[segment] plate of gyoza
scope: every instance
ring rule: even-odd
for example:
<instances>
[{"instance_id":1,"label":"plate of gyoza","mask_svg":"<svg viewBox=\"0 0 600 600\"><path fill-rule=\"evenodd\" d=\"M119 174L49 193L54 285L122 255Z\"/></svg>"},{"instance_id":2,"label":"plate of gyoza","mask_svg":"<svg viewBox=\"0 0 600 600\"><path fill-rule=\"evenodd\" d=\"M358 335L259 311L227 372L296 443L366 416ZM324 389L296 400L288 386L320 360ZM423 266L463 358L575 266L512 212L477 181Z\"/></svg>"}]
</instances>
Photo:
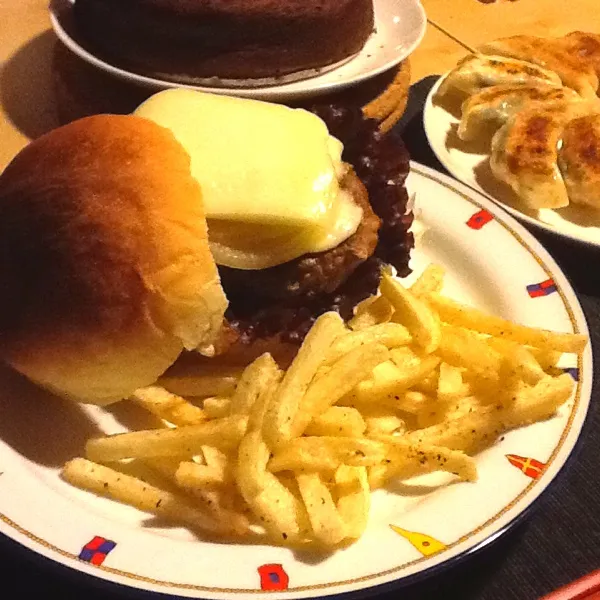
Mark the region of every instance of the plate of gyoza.
<instances>
[{"instance_id":1,"label":"plate of gyoza","mask_svg":"<svg viewBox=\"0 0 600 600\"><path fill-rule=\"evenodd\" d=\"M453 176L496 201L518 219L554 234L595 246L600 245L600 103L597 95L600 66L600 35L574 32L563 37L548 39L522 35L491 41L465 57L431 89L424 108L424 125L429 143L437 157Z\"/></svg>"}]
</instances>

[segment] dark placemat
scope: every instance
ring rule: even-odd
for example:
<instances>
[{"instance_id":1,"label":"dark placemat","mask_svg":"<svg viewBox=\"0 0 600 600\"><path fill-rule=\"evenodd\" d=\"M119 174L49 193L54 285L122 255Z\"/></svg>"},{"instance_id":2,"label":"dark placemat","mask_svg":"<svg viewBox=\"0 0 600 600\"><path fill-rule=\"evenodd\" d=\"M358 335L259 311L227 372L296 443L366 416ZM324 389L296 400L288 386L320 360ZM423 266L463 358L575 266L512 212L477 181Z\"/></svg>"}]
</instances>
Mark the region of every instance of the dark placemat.
<instances>
[{"instance_id":1,"label":"dark placemat","mask_svg":"<svg viewBox=\"0 0 600 600\"><path fill-rule=\"evenodd\" d=\"M463 560L418 582L399 588L390 585L377 591L381 599L425 600L441 599L451 596L463 600L533 600L600 566L600 471L598 457L600 446L600 388L595 377L592 407L579 443L568 465L535 505L513 528L495 542ZM162 598L166 596L136 592L82 575L29 552L7 538L0 536L0 569L3 590L12 590L15 597L27 599L48 596L85 598L91 600L146 598ZM536 230L531 230L553 256L570 280L581 302L589 324L594 351L600 347L600 274L598 268L600 251L562 240ZM445 172L427 145L422 125L422 106L427 93L436 78L430 77L412 86L407 110L402 120L396 127L402 134L414 160Z\"/></svg>"}]
</instances>

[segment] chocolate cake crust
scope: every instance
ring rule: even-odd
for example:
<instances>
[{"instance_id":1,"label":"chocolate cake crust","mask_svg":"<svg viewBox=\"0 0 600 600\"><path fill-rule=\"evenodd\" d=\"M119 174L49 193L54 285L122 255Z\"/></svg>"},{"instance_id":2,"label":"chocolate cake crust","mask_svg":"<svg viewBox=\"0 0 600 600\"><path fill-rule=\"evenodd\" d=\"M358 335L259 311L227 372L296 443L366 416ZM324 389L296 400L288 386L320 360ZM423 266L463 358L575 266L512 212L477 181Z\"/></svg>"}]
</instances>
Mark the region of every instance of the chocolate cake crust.
<instances>
[{"instance_id":1,"label":"chocolate cake crust","mask_svg":"<svg viewBox=\"0 0 600 600\"><path fill-rule=\"evenodd\" d=\"M74 7L74 18L80 35L93 51L117 65L147 75L184 83L215 77L223 79L254 79L275 78L337 63L359 52L374 28L373 0L127 0L77 0Z\"/></svg>"}]
</instances>

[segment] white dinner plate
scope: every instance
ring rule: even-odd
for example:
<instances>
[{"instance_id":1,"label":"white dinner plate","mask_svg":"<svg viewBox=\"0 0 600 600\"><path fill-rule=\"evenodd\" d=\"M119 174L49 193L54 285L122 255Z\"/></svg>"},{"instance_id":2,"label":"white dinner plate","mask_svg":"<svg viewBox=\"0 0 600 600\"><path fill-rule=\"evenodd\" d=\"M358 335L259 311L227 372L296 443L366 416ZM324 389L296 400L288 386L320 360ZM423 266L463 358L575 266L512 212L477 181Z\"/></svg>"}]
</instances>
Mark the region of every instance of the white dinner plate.
<instances>
[{"instance_id":1,"label":"white dinner plate","mask_svg":"<svg viewBox=\"0 0 600 600\"><path fill-rule=\"evenodd\" d=\"M484 143L479 146L459 139L456 132L459 121L455 106L437 98L436 93L443 79L443 76L431 89L424 106L423 119L425 132L430 146L441 163L456 178L497 202L514 216L522 221L553 234L600 248L600 212L578 207L573 205L560 209L548 209L532 210L522 207L511 188L494 177L489 166L489 154Z\"/></svg>"},{"instance_id":2,"label":"white dinner plate","mask_svg":"<svg viewBox=\"0 0 600 600\"><path fill-rule=\"evenodd\" d=\"M52 0L50 6L51 23L57 36L70 50L89 63L119 78L136 84L155 89L182 87L241 97L275 101L288 101L336 91L373 77L391 68L406 58L418 45L424 36L426 25L426 14L419 0L374 0L375 12L375 30L359 53L350 59L331 69L316 72L312 77L287 83L279 83L257 87L249 81L246 87L238 85L231 87L209 79L205 85L185 85L143 75L118 67L95 55L78 34L71 22L70 12L75 0Z\"/></svg>"},{"instance_id":3,"label":"white dinner plate","mask_svg":"<svg viewBox=\"0 0 600 600\"><path fill-rule=\"evenodd\" d=\"M415 574L422 576L454 562L498 537L542 494L563 467L578 438L588 409L592 379L592 353L589 345L580 355L565 355L562 365L577 381L573 395L554 418L506 434L496 444L476 457L480 478L476 483L450 483L431 474L388 491L375 491L368 530L357 543L329 555L315 555L267 545L220 544L200 540L185 529L165 523L135 509L72 487L58 477L61 463L83 452L84 440L101 432L119 432L139 417L133 406L121 402L110 408L84 407L53 398L6 370L0 374L0 531L37 553L89 575L139 589L197 598L250 600L263 592L273 599L305 598L359 591L373 591L377 585L394 582L407 583ZM552 258L527 231L493 203L468 188L423 166L413 163L407 186L416 196L419 235L413 258L414 278L430 261L443 265L448 273L444 293L520 323L566 332L588 333L582 310L569 283Z\"/></svg>"}]
</instances>

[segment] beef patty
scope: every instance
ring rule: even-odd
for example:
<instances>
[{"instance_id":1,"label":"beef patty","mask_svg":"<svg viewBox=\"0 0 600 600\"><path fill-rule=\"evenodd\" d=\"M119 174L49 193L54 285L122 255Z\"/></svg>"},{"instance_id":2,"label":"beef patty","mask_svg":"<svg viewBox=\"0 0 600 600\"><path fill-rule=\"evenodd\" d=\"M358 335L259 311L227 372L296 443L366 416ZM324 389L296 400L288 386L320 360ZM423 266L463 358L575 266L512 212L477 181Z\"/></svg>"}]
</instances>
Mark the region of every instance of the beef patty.
<instances>
[{"instance_id":1,"label":"beef patty","mask_svg":"<svg viewBox=\"0 0 600 600\"><path fill-rule=\"evenodd\" d=\"M309 299L319 294L333 292L350 276L359 265L372 255L377 244L380 219L374 212L370 204L367 191L351 167L340 183L342 190L348 192L363 211L362 219L355 233L342 243L330 250L323 252L306 254L296 259L270 268L250 271L224 267L219 268L223 286L230 297L248 294L258 297L274 300L283 300L300 296Z\"/></svg>"},{"instance_id":2,"label":"beef patty","mask_svg":"<svg viewBox=\"0 0 600 600\"><path fill-rule=\"evenodd\" d=\"M323 253L307 255L265 271L274 271L265 277L257 271L245 271L246 276L243 282L241 273L232 273L222 269L224 288L230 302L226 317L228 324L224 337L225 342L220 350L224 351L229 343L255 344L258 340L276 338L280 342L298 345L319 315L331 310L337 311L345 320L349 319L356 304L377 291L382 263L393 265L401 277L410 274L409 259L415 241L410 230L413 218L405 183L409 170L409 157L401 139L393 134L380 135L377 122L366 118L359 109L327 105L312 108L326 123L331 133L344 143L343 159L353 167L364 188L353 176L344 184L356 190L354 196L363 208L363 223L357 232L337 248ZM275 282L281 276L282 282Z\"/></svg>"}]
</instances>

